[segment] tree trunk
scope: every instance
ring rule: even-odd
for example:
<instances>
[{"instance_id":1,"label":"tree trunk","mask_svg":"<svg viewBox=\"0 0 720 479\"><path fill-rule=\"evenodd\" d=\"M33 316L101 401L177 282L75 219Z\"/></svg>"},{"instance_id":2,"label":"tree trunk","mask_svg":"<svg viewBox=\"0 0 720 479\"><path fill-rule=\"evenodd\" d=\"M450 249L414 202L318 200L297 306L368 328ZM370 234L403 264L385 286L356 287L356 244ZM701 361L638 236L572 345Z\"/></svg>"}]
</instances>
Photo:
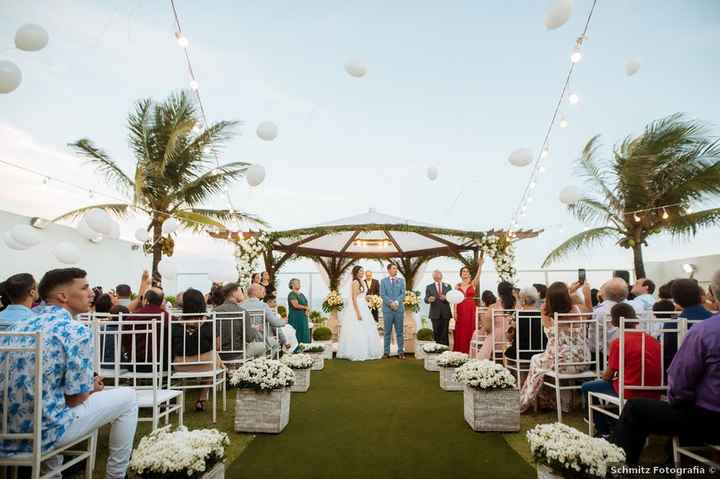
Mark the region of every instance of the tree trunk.
<instances>
[{"instance_id":1,"label":"tree trunk","mask_svg":"<svg viewBox=\"0 0 720 479\"><path fill-rule=\"evenodd\" d=\"M162 233L162 224L154 217L152 226L153 238L153 253L152 272L153 284L161 284L162 278L158 270L158 265L162 258L162 245L161 241Z\"/></svg>"},{"instance_id":2,"label":"tree trunk","mask_svg":"<svg viewBox=\"0 0 720 479\"><path fill-rule=\"evenodd\" d=\"M632 248L634 258L635 278L637 279L646 277L643 258L642 247L642 241L636 241L635 245Z\"/></svg>"}]
</instances>

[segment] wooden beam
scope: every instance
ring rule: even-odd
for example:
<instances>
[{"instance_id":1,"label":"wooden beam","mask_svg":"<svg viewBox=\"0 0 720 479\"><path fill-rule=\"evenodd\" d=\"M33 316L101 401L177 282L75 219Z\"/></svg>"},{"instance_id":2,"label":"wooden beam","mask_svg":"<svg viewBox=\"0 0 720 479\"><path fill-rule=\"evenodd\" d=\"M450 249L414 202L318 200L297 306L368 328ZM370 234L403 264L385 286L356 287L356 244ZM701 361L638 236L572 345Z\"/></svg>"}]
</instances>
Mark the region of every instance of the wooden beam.
<instances>
[{"instance_id":1,"label":"wooden beam","mask_svg":"<svg viewBox=\"0 0 720 479\"><path fill-rule=\"evenodd\" d=\"M439 237L431 233L423 232L418 232L417 234L445 245L452 249L458 249L462 247L462 244L457 244Z\"/></svg>"},{"instance_id":2,"label":"wooden beam","mask_svg":"<svg viewBox=\"0 0 720 479\"><path fill-rule=\"evenodd\" d=\"M357 237L360 233L360 231L355 231L339 252L341 255L345 253L352 243Z\"/></svg>"},{"instance_id":3,"label":"wooden beam","mask_svg":"<svg viewBox=\"0 0 720 479\"><path fill-rule=\"evenodd\" d=\"M401 255L404 254L402 250L392 234L387 230L383 230L383 231L388 239L392 242L397 250Z\"/></svg>"},{"instance_id":4,"label":"wooden beam","mask_svg":"<svg viewBox=\"0 0 720 479\"><path fill-rule=\"evenodd\" d=\"M287 246L289 248L295 248L301 245L322 237L326 235L325 233L317 233L319 234L311 235L301 240L295 242L288 245L284 245L282 246Z\"/></svg>"}]
</instances>

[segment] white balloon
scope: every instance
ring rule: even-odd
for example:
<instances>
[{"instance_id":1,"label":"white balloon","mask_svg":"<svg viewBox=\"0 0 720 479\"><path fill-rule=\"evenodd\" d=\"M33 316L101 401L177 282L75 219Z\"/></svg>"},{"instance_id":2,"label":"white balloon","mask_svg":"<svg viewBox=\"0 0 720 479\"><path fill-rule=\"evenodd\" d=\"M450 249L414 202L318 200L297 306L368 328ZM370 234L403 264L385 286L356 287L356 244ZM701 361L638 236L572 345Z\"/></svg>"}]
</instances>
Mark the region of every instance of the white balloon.
<instances>
[{"instance_id":1,"label":"white balloon","mask_svg":"<svg viewBox=\"0 0 720 479\"><path fill-rule=\"evenodd\" d=\"M247 170L245 175L247 183L252 187L255 187L259 185L264 181L266 174L265 168L261 165L257 164L252 164Z\"/></svg>"},{"instance_id":2,"label":"white balloon","mask_svg":"<svg viewBox=\"0 0 720 479\"><path fill-rule=\"evenodd\" d=\"M354 77L358 78L362 77L366 75L368 69L364 62L356 59L353 59L346 62L344 66L346 72L350 75Z\"/></svg>"},{"instance_id":3,"label":"white balloon","mask_svg":"<svg viewBox=\"0 0 720 479\"><path fill-rule=\"evenodd\" d=\"M533 157L533 152L528 148L522 148L514 151L509 155L508 161L514 166L523 167L527 166L532 163Z\"/></svg>"},{"instance_id":4,"label":"white balloon","mask_svg":"<svg viewBox=\"0 0 720 479\"><path fill-rule=\"evenodd\" d=\"M162 227L162 234L171 234L176 232L180 225L179 221L174 218L168 218L163 222Z\"/></svg>"},{"instance_id":5,"label":"white balloon","mask_svg":"<svg viewBox=\"0 0 720 479\"><path fill-rule=\"evenodd\" d=\"M565 187L560 191L559 196L560 201L565 204L570 205L577 203L582 197L582 194L576 186L570 185Z\"/></svg>"},{"instance_id":6,"label":"white balloon","mask_svg":"<svg viewBox=\"0 0 720 479\"><path fill-rule=\"evenodd\" d=\"M74 244L67 242L61 242L56 245L53 251L56 258L61 262L65 264L75 264L79 261L80 257L80 251Z\"/></svg>"},{"instance_id":7,"label":"white balloon","mask_svg":"<svg viewBox=\"0 0 720 479\"><path fill-rule=\"evenodd\" d=\"M256 132L258 137L266 141L273 141L277 137L278 133L278 128L276 124L270 121L264 121L258 125Z\"/></svg>"},{"instance_id":8,"label":"white balloon","mask_svg":"<svg viewBox=\"0 0 720 479\"><path fill-rule=\"evenodd\" d=\"M89 226L84 217L79 223L76 229L77 229L78 233L86 239L94 241L98 241L102 239L102 235L94 230Z\"/></svg>"},{"instance_id":9,"label":"white balloon","mask_svg":"<svg viewBox=\"0 0 720 479\"><path fill-rule=\"evenodd\" d=\"M22 80L22 73L15 63L5 60L0 60L0 93L9 93L18 88Z\"/></svg>"},{"instance_id":10,"label":"white balloon","mask_svg":"<svg viewBox=\"0 0 720 479\"><path fill-rule=\"evenodd\" d=\"M42 50L48 43L48 33L44 28L39 25L33 24L25 24L18 29L15 35L15 44L18 49L29 52Z\"/></svg>"},{"instance_id":11,"label":"white balloon","mask_svg":"<svg viewBox=\"0 0 720 479\"><path fill-rule=\"evenodd\" d=\"M150 235L148 231L144 228L139 228L135 231L134 236L136 240L142 243L149 241L150 237Z\"/></svg>"},{"instance_id":12,"label":"white balloon","mask_svg":"<svg viewBox=\"0 0 720 479\"><path fill-rule=\"evenodd\" d=\"M112 225L113 221L109 214L106 211L99 208L93 208L86 213L84 217L86 224L94 231L103 235L107 236L111 235L113 226Z\"/></svg>"},{"instance_id":13,"label":"white balloon","mask_svg":"<svg viewBox=\"0 0 720 479\"><path fill-rule=\"evenodd\" d=\"M640 67L640 63L639 60L635 59L627 59L624 65L625 73L627 76L631 76L635 74L639 71Z\"/></svg>"},{"instance_id":14,"label":"white balloon","mask_svg":"<svg viewBox=\"0 0 720 479\"><path fill-rule=\"evenodd\" d=\"M42 242L42 234L35 228L26 224L17 224L10 231L10 235L15 242L28 247L35 246Z\"/></svg>"},{"instance_id":15,"label":"white balloon","mask_svg":"<svg viewBox=\"0 0 720 479\"><path fill-rule=\"evenodd\" d=\"M426 174L428 179L432 181L434 181L438 178L439 172L436 166L431 166L427 168Z\"/></svg>"},{"instance_id":16,"label":"white balloon","mask_svg":"<svg viewBox=\"0 0 720 479\"><path fill-rule=\"evenodd\" d=\"M109 239L118 240L120 237L120 228L118 222L114 221L111 222L112 227L112 231L111 232L108 236Z\"/></svg>"},{"instance_id":17,"label":"white balloon","mask_svg":"<svg viewBox=\"0 0 720 479\"><path fill-rule=\"evenodd\" d=\"M450 291L446 294L446 298L449 303L455 305L460 303L464 301L465 297L464 293L461 291L455 289Z\"/></svg>"},{"instance_id":18,"label":"white balloon","mask_svg":"<svg viewBox=\"0 0 720 479\"><path fill-rule=\"evenodd\" d=\"M238 280L238 274L235 268L229 265L224 264L215 268L207 274L209 278L213 283L228 283L233 282Z\"/></svg>"},{"instance_id":19,"label":"white balloon","mask_svg":"<svg viewBox=\"0 0 720 479\"><path fill-rule=\"evenodd\" d=\"M161 276L167 279L174 279L177 275L177 267L175 263L171 260L167 259L164 259L159 262L157 267L159 272Z\"/></svg>"},{"instance_id":20,"label":"white balloon","mask_svg":"<svg viewBox=\"0 0 720 479\"><path fill-rule=\"evenodd\" d=\"M8 231L3 234L3 240L7 247L14 250L20 251L25 250L29 248L29 246L23 244L16 241L11 234L12 233Z\"/></svg>"},{"instance_id":21,"label":"white balloon","mask_svg":"<svg viewBox=\"0 0 720 479\"><path fill-rule=\"evenodd\" d=\"M572 12L573 3L572 0L554 0L553 2L546 12L544 22L545 25L548 30L556 29L566 23Z\"/></svg>"}]
</instances>

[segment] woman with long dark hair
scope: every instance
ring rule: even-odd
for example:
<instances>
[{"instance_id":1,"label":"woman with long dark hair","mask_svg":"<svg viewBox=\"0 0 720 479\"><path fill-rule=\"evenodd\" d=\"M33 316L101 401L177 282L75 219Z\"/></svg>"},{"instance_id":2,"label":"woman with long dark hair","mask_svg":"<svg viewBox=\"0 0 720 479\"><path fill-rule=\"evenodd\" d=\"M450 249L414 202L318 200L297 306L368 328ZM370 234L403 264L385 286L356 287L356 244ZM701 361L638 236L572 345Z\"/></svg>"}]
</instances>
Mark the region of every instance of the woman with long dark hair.
<instances>
[{"instance_id":1,"label":"woman with long dark hair","mask_svg":"<svg viewBox=\"0 0 720 479\"><path fill-rule=\"evenodd\" d=\"M464 294L465 299L460 303L455 306L455 320L454 341L453 350L458 352L469 353L470 349L470 343L475 330L476 320L476 310L475 299L476 293L479 288L479 281L483 262L481 258L476 274L474 278L471 275L470 269L466 266L462 267L460 271L461 282L457 284L456 289L460 291Z\"/></svg>"},{"instance_id":2,"label":"woman with long dark hair","mask_svg":"<svg viewBox=\"0 0 720 479\"><path fill-rule=\"evenodd\" d=\"M27 318L32 315L32 307L34 302L38 300L38 289L36 281L31 274L25 273L20 273L9 277L4 282L0 283L0 301L4 308L0 313L0 331L8 328L10 323Z\"/></svg>"},{"instance_id":3,"label":"woman with long dark hair","mask_svg":"<svg viewBox=\"0 0 720 479\"><path fill-rule=\"evenodd\" d=\"M364 270L361 266L357 265L352 268L352 277L349 296L346 307L340 312L340 321L341 327L337 357L354 361L361 361L379 359L383 353L383 346L378 333L377 326L366 301L366 291L363 284Z\"/></svg>"},{"instance_id":4,"label":"woman with long dark hair","mask_svg":"<svg viewBox=\"0 0 720 479\"><path fill-rule=\"evenodd\" d=\"M482 323L481 327L485 337L481 347L477 355L478 359L492 359L494 349L499 346L504 349L508 345L505 339L507 330L510 328L516 305L516 299L514 293L514 286L509 282L505 281L501 281L497 288L498 298L494 304L490 305L481 318ZM494 318L494 328L491 326Z\"/></svg>"}]
</instances>

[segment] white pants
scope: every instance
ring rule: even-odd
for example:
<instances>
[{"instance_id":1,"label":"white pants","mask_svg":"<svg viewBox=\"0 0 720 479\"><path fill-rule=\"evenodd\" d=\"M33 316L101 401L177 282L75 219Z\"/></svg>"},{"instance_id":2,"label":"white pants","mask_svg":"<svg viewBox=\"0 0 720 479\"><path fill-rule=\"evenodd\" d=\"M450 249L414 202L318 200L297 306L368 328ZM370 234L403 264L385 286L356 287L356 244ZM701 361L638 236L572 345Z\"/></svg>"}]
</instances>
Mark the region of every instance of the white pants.
<instances>
[{"instance_id":1,"label":"white pants","mask_svg":"<svg viewBox=\"0 0 720 479\"><path fill-rule=\"evenodd\" d=\"M58 447L68 444L90 433L104 425L112 423L109 441L109 452L106 468L106 478L111 479L123 478L126 473L132 451L134 437L137 425L138 409L135 389L121 387L106 390L92 394L85 402L71 410L76 417L57 443Z\"/></svg>"}]
</instances>

